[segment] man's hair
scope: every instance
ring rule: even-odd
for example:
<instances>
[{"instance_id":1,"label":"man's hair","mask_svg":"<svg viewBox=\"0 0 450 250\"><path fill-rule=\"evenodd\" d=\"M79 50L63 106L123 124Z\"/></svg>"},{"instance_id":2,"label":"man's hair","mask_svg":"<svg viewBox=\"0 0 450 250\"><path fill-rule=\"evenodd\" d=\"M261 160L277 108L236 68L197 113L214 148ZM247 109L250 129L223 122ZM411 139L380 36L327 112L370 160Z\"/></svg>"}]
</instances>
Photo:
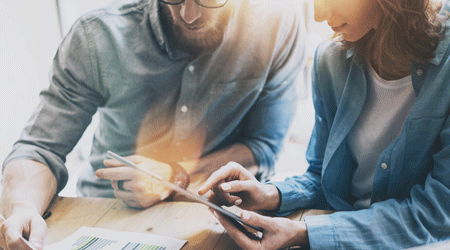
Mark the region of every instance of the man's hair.
<instances>
[{"instance_id":1,"label":"man's hair","mask_svg":"<svg viewBox=\"0 0 450 250\"><path fill-rule=\"evenodd\" d=\"M441 39L441 23L438 17L438 12L443 4L434 4L428 0L377 0L381 10L381 19L377 29L372 30L361 39L355 42L342 41L344 49L354 48L360 53L364 53L371 64L381 77L395 76L395 74L406 68L410 69L412 62L423 62L434 57L434 53Z\"/></svg>"}]
</instances>

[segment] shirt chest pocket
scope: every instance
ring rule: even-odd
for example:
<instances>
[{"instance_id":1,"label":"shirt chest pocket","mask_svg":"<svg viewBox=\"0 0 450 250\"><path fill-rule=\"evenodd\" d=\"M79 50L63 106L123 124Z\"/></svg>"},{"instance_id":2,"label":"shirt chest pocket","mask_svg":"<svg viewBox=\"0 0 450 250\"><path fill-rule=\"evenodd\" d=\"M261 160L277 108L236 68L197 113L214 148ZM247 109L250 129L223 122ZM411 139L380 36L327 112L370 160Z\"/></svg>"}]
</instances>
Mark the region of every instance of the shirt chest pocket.
<instances>
[{"instance_id":1,"label":"shirt chest pocket","mask_svg":"<svg viewBox=\"0 0 450 250\"><path fill-rule=\"evenodd\" d=\"M387 154L391 156L391 162L396 168L395 172L402 173L407 173L410 175L414 175L414 173L419 176L410 176L409 180L416 180L420 175L422 180L433 165L433 155L440 151L443 148L440 140L440 134L445 118L422 118L407 120L405 123L402 133L391 147L391 154Z\"/></svg>"},{"instance_id":2,"label":"shirt chest pocket","mask_svg":"<svg viewBox=\"0 0 450 250\"><path fill-rule=\"evenodd\" d=\"M229 124L234 123L238 123L253 105L260 94L264 86L264 79L252 79L248 80L240 80L229 82L214 83L210 88L208 102L208 124L212 127L217 127L216 124L222 124L222 128L224 123Z\"/></svg>"}]
</instances>

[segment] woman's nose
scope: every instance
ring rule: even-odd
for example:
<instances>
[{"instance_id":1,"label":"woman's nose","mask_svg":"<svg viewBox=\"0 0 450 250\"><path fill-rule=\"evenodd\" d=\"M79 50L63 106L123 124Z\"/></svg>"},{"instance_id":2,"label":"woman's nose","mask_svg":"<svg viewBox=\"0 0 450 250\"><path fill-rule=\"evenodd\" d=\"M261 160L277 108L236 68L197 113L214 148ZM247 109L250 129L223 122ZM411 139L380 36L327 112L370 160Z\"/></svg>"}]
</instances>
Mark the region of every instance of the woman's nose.
<instances>
[{"instance_id":1,"label":"woman's nose","mask_svg":"<svg viewBox=\"0 0 450 250\"><path fill-rule=\"evenodd\" d=\"M317 22L321 22L327 20L331 17L331 11L328 5L326 0L314 0L314 20Z\"/></svg>"},{"instance_id":2,"label":"woman's nose","mask_svg":"<svg viewBox=\"0 0 450 250\"><path fill-rule=\"evenodd\" d=\"M188 24L190 24L196 21L201 15L201 8L203 8L194 1L196 0L186 0L180 5L182 5L181 7L180 14L184 21Z\"/></svg>"}]
</instances>

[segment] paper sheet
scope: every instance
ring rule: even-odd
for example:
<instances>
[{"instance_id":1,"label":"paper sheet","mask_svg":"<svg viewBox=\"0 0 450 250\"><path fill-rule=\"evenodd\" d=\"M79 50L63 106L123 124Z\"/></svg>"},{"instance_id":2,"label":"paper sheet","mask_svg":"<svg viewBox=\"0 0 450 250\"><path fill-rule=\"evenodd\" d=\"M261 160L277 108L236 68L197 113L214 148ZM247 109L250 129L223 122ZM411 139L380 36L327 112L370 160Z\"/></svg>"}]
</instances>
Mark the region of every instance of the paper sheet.
<instances>
[{"instance_id":1,"label":"paper sheet","mask_svg":"<svg viewBox=\"0 0 450 250\"><path fill-rule=\"evenodd\" d=\"M123 232L100 228L84 227L84 226L65 239L56 243L46 246L45 245L45 250L59 250L63 249L78 250L127 250L131 249L138 250L180 250L187 241L169 237L159 236L151 234L139 233Z\"/></svg>"}]
</instances>

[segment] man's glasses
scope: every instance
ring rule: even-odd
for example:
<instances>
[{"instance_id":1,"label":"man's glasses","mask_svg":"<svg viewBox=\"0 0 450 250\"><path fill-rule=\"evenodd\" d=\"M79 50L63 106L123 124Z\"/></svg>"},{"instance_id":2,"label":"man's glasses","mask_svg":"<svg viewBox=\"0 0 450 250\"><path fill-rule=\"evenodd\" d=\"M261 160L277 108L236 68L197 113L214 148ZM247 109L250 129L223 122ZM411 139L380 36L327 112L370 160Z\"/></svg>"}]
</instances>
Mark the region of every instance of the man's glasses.
<instances>
[{"instance_id":1,"label":"man's glasses","mask_svg":"<svg viewBox=\"0 0 450 250\"><path fill-rule=\"evenodd\" d=\"M222 7L226 4L228 0L195 0L196 3L201 6L207 8L218 8ZM177 5L182 3L186 0L158 0L161 2L165 4L173 5Z\"/></svg>"}]
</instances>

